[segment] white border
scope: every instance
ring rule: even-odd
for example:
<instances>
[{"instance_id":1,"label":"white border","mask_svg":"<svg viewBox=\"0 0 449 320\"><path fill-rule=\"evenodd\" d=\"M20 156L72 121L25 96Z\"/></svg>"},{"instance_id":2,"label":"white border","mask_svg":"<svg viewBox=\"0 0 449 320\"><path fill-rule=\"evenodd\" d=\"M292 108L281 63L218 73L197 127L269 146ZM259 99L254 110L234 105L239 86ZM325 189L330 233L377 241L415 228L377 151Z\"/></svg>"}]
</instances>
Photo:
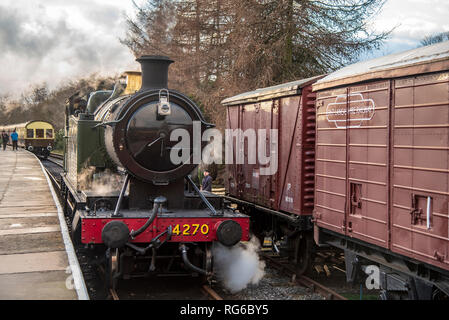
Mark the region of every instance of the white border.
<instances>
[{"instance_id":1,"label":"white border","mask_svg":"<svg viewBox=\"0 0 449 320\"><path fill-rule=\"evenodd\" d=\"M51 181L41 162L36 155L32 153L38 161L47 180L54 201L57 208L61 231L69 263L71 269L75 287L79 300L89 300L89 296L87 290L81 270L78 262L72 242L70 237L66 223L63 212L58 199L55 192Z\"/></svg>"}]
</instances>

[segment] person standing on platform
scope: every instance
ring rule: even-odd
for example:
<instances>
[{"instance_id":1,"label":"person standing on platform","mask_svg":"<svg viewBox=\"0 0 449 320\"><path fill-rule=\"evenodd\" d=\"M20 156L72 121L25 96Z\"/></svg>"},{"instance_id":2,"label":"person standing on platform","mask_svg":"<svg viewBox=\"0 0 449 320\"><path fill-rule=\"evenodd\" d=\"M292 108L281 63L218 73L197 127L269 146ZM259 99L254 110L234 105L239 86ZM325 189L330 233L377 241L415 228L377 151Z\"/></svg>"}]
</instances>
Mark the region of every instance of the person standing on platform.
<instances>
[{"instance_id":1,"label":"person standing on platform","mask_svg":"<svg viewBox=\"0 0 449 320\"><path fill-rule=\"evenodd\" d=\"M6 130L3 130L1 136L3 144L3 150L7 149L6 148L6 146L9 140L9 135L4 131Z\"/></svg>"},{"instance_id":2,"label":"person standing on platform","mask_svg":"<svg viewBox=\"0 0 449 320\"><path fill-rule=\"evenodd\" d=\"M13 152L14 150L17 151L18 149L18 135L16 131L16 130L15 128L12 134L11 133L11 137L13 148Z\"/></svg>"},{"instance_id":3,"label":"person standing on platform","mask_svg":"<svg viewBox=\"0 0 449 320\"><path fill-rule=\"evenodd\" d=\"M213 180L211 176L210 175L208 170L205 170L204 173L204 177L202 181L202 183L201 190L204 191L212 192L212 180Z\"/></svg>"}]
</instances>

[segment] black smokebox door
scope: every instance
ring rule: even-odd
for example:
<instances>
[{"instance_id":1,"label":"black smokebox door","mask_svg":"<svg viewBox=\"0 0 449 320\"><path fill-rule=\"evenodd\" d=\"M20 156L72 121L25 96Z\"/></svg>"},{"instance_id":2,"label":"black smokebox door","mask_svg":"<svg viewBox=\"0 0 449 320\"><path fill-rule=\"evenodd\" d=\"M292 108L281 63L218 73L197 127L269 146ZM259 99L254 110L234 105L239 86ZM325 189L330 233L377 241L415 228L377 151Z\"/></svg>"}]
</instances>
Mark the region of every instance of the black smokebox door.
<instances>
[{"instance_id":1,"label":"black smokebox door","mask_svg":"<svg viewBox=\"0 0 449 320\"><path fill-rule=\"evenodd\" d=\"M173 130L181 128L186 129L189 133L190 140L192 139L192 120L189 114L181 107L174 102L170 102L171 110L171 114L167 116L162 117L158 115L157 108L158 102L155 101L144 105L135 111L128 122L126 139L130 151L134 159L142 166L147 169L152 171L163 172L173 170L180 166L180 164L176 165L171 162L170 157L171 148L176 145L179 141L170 141L170 135Z\"/></svg>"}]
</instances>

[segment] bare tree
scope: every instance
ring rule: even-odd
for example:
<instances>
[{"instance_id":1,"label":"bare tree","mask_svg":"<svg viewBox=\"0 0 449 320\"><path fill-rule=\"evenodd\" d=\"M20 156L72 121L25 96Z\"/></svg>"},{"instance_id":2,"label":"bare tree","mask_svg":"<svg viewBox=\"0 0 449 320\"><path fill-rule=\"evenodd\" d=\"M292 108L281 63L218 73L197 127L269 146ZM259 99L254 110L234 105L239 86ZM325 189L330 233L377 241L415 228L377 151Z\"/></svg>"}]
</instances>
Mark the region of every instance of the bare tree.
<instances>
[{"instance_id":1,"label":"bare tree","mask_svg":"<svg viewBox=\"0 0 449 320\"><path fill-rule=\"evenodd\" d=\"M57 130L63 127L64 123L65 102L67 98L76 92L80 92L80 96L87 100L88 96L91 91L106 89L112 89L115 78L106 78L93 74L88 77L72 81L61 86L53 90L49 90L45 84L41 85L35 85L21 95L21 97L16 99L6 96L0 97L0 124L15 124L32 120L43 120L51 122Z\"/></svg>"},{"instance_id":2,"label":"bare tree","mask_svg":"<svg viewBox=\"0 0 449 320\"><path fill-rule=\"evenodd\" d=\"M440 42L447 41L449 40L449 32L444 32L436 34L427 36L420 41L420 46L425 46L438 43Z\"/></svg>"},{"instance_id":3,"label":"bare tree","mask_svg":"<svg viewBox=\"0 0 449 320\"><path fill-rule=\"evenodd\" d=\"M148 0L141 8L133 1L136 11L136 18L134 19L127 17L127 22L128 28L126 37L120 41L130 48L136 56L144 54L161 54L170 55L169 46L172 34L172 30L174 26L173 17L175 13L175 6L172 0Z\"/></svg>"}]
</instances>

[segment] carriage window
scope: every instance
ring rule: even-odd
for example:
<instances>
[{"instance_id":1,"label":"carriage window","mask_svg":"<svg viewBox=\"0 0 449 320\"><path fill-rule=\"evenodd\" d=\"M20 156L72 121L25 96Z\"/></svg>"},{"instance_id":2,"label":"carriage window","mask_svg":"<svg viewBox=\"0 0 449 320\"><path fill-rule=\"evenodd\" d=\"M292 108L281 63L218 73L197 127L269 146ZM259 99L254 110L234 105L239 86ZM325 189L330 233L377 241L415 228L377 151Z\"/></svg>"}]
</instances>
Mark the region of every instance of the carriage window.
<instances>
[{"instance_id":1,"label":"carriage window","mask_svg":"<svg viewBox=\"0 0 449 320\"><path fill-rule=\"evenodd\" d=\"M44 129L36 129L36 137L39 138L44 138Z\"/></svg>"},{"instance_id":2,"label":"carriage window","mask_svg":"<svg viewBox=\"0 0 449 320\"><path fill-rule=\"evenodd\" d=\"M32 129L27 129L27 138L34 138L34 130Z\"/></svg>"},{"instance_id":3,"label":"carriage window","mask_svg":"<svg viewBox=\"0 0 449 320\"><path fill-rule=\"evenodd\" d=\"M53 130L51 129L46 129L46 138L53 138Z\"/></svg>"}]
</instances>

